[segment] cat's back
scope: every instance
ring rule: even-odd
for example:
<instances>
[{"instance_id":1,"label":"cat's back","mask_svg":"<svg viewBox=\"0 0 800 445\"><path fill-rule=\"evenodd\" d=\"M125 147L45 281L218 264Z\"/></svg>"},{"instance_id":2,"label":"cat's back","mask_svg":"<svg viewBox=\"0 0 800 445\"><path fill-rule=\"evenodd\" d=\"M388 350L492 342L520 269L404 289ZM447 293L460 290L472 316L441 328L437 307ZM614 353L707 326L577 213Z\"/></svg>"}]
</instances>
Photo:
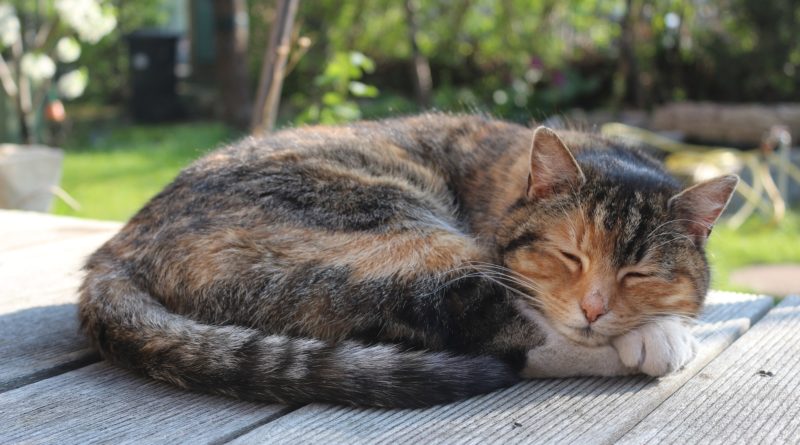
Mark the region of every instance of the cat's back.
<instances>
[{"instance_id":1,"label":"cat's back","mask_svg":"<svg viewBox=\"0 0 800 445\"><path fill-rule=\"evenodd\" d=\"M527 130L522 127L477 116L457 116L441 114L424 114L419 116L362 122L341 126L312 126L285 130L260 138L250 137L212 152L193 163L136 215L131 222L159 218L164 215L201 216L206 220L223 218L226 214L244 222L255 213L261 218L281 217L293 213L314 222L363 229L389 222L388 207L398 210L426 207L445 214L450 211L456 182L474 170L481 160L500 152ZM368 211L377 217L358 216L359 211ZM493 143L480 143L490 138Z\"/></svg>"},{"instance_id":2,"label":"cat's back","mask_svg":"<svg viewBox=\"0 0 800 445\"><path fill-rule=\"evenodd\" d=\"M121 265L137 272L132 280L175 312L212 322L224 320L275 332L295 326L300 334L323 338L347 338L352 327L372 325L361 318L386 311L386 305L402 305L421 294L445 292L440 283L469 261L486 260L488 253L470 234L458 212L452 179L478 148L470 145L483 126L495 123L472 118L422 116L404 119L361 123L339 127L312 127L282 131L264 138L250 138L210 153L184 170L172 183L143 207L116 236L91 257L87 268L96 276ZM348 310L355 302L373 305L364 310ZM427 346L441 344L442 338L424 339ZM321 315L309 322L308 313Z\"/></svg>"},{"instance_id":3,"label":"cat's back","mask_svg":"<svg viewBox=\"0 0 800 445\"><path fill-rule=\"evenodd\" d=\"M361 121L346 125L331 126L319 125L287 129L262 137L251 137L217 150L195 162L186 172L231 168L262 167L274 164L290 164L302 161L325 160L347 167L361 168L366 160L374 164L390 164L415 163L425 167L439 169L443 175L459 168L459 164L468 163L474 156L469 155L482 151L500 151L522 132L529 131L520 126L475 115L452 115L440 113L427 113L420 115L372 121ZM494 143L480 143L490 138Z\"/></svg>"},{"instance_id":4,"label":"cat's back","mask_svg":"<svg viewBox=\"0 0 800 445\"><path fill-rule=\"evenodd\" d=\"M263 240L281 233L287 238L320 240L322 233L352 234L366 232L387 234L433 227L460 233L463 226L457 215L457 179L469 176L466 172L480 163L476 160L526 131L523 127L475 116L455 116L440 114L426 114L417 116L339 126L315 126L285 130L260 138L251 137L209 153L182 171L175 180L143 207L107 246L104 252L114 251L113 256L136 257L144 264L150 258L182 257L216 248L205 244L233 237ZM490 137L492 144L480 143Z\"/></svg>"}]
</instances>

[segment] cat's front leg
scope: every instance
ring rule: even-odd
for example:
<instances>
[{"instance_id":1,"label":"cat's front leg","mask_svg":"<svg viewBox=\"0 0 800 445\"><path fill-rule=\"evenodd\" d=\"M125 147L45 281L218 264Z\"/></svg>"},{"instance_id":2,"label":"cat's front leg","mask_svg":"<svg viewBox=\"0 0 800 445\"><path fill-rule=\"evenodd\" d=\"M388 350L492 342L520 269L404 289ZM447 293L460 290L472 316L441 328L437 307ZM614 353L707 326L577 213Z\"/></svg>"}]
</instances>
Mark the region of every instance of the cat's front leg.
<instances>
[{"instance_id":1,"label":"cat's front leg","mask_svg":"<svg viewBox=\"0 0 800 445\"><path fill-rule=\"evenodd\" d=\"M551 326L549 320L537 311L529 309L523 309L524 315L535 322L544 331L546 338L545 343L527 352L526 366L522 373L524 378L539 378L585 376L615 376L642 373L653 376L661 376L679 369L686 365L695 356L697 349L697 342L688 327L678 317L666 317L646 324L611 340L611 345L590 346L579 344L561 334Z\"/></svg>"},{"instance_id":2,"label":"cat's front leg","mask_svg":"<svg viewBox=\"0 0 800 445\"><path fill-rule=\"evenodd\" d=\"M661 376L681 368L694 358L698 347L697 342L690 330L681 320L675 317L665 317L660 320L648 323L635 329L612 340L612 345L616 348L623 363L627 366L637 368L643 373L653 376Z\"/></svg>"},{"instance_id":3,"label":"cat's front leg","mask_svg":"<svg viewBox=\"0 0 800 445\"><path fill-rule=\"evenodd\" d=\"M579 344L560 333L551 325L549 320L540 313L524 305L518 305L519 310L527 318L535 323L545 336L544 343L528 351L525 367L521 374L523 378L551 378L585 376L614 376L635 374L639 371L638 367L625 365L616 349L610 345L604 345L592 346Z\"/></svg>"},{"instance_id":4,"label":"cat's front leg","mask_svg":"<svg viewBox=\"0 0 800 445\"><path fill-rule=\"evenodd\" d=\"M586 376L615 376L635 374L639 372L639 368L627 366L621 359L617 351L611 345L593 346L580 345L558 333L550 334L545 344L528 351L526 365L522 373L522 378L552 378Z\"/></svg>"}]
</instances>

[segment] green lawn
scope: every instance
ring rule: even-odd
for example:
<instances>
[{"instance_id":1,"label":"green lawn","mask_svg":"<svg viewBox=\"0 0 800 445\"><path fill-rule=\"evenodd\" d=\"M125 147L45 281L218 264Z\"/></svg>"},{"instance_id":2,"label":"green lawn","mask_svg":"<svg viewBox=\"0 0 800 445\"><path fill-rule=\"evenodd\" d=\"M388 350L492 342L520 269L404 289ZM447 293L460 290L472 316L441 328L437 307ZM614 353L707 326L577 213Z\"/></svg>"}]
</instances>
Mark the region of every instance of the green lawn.
<instances>
[{"instance_id":1,"label":"green lawn","mask_svg":"<svg viewBox=\"0 0 800 445\"><path fill-rule=\"evenodd\" d=\"M151 197L163 188L183 167L209 150L234 139L234 134L220 123L184 123L167 125L111 127L107 131L85 130L64 145L66 153L61 187L80 203L81 208L77 210L72 209L59 199L54 206L54 213L64 215L107 220L126 220Z\"/></svg>"},{"instance_id":2,"label":"green lawn","mask_svg":"<svg viewBox=\"0 0 800 445\"><path fill-rule=\"evenodd\" d=\"M743 266L755 264L800 263L800 209L796 208L787 212L785 220L777 227L772 226L759 217L754 217L747 221L740 229L733 230L721 222L713 231L708 244L709 256L712 266L714 280L712 284L714 288L731 290L750 291L745 287L732 285L729 281L729 275L732 270Z\"/></svg>"},{"instance_id":3,"label":"green lawn","mask_svg":"<svg viewBox=\"0 0 800 445\"><path fill-rule=\"evenodd\" d=\"M236 135L221 124L211 123L184 123L155 126L110 126L105 132L94 129L83 129L65 145L66 152L62 187L81 203L81 210L73 210L60 201L56 203L54 212L58 214L109 220L125 220L173 178L181 168L211 149L224 143L236 139ZM800 262L800 210L794 209L779 228L772 227L755 217L735 232L721 223L714 229L708 247L714 273L713 288L747 291L747 289L731 285L728 278L733 269L749 264L768 263Z\"/></svg>"}]
</instances>

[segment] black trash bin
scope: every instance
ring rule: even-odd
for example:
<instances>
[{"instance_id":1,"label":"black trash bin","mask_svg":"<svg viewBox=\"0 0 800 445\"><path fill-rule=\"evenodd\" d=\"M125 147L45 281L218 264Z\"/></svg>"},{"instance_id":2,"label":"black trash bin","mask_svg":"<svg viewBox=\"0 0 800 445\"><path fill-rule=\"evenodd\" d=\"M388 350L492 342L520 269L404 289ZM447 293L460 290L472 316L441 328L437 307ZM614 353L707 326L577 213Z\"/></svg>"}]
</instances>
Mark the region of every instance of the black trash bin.
<instances>
[{"instance_id":1,"label":"black trash bin","mask_svg":"<svg viewBox=\"0 0 800 445\"><path fill-rule=\"evenodd\" d=\"M180 34L172 32L159 30L142 30L131 33L127 37L129 52L129 59L131 86L130 106L132 115L135 120L141 122L155 122L173 120L181 117L183 113L177 94L177 78L175 73L177 45Z\"/></svg>"}]
</instances>

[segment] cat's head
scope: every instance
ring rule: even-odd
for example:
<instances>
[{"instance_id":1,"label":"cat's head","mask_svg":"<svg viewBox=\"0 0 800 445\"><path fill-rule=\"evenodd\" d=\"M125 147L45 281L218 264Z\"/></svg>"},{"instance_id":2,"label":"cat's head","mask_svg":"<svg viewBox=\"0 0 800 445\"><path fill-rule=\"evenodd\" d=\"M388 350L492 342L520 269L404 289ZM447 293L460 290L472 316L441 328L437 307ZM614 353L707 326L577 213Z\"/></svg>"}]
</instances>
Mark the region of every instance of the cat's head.
<instances>
[{"instance_id":1,"label":"cat's head","mask_svg":"<svg viewBox=\"0 0 800 445\"><path fill-rule=\"evenodd\" d=\"M694 317L699 312L709 285L709 269L703 248L715 222L725 208L738 182L737 176L723 176L684 189L653 159L637 150L607 145L601 149L581 148L571 151L553 131L541 127L535 131L531 151L528 184L523 197L507 211L498 239L505 265L523 277L516 280L519 288L533 296L522 300L543 313L561 333L577 341L587 344L601 344L656 317L667 315Z\"/></svg>"}]
</instances>

